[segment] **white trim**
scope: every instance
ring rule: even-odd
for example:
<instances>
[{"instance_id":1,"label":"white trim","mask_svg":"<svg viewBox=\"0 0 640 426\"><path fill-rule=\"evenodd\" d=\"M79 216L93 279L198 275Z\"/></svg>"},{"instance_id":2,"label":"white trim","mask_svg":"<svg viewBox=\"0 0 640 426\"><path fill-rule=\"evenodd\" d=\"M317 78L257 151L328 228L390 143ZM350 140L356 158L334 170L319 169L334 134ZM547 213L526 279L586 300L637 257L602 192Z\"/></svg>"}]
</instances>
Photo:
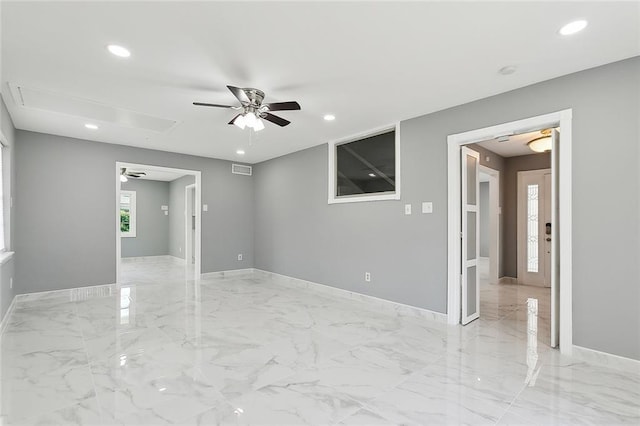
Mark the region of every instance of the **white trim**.
<instances>
[{"instance_id":1,"label":"white trim","mask_svg":"<svg viewBox=\"0 0 640 426\"><path fill-rule=\"evenodd\" d=\"M120 231L120 238L136 238L137 232L137 206L136 202L137 198L136 191L134 190L124 190L120 189L120 199L123 194L126 195L128 194L130 198L130 213L129 232L124 232ZM121 199L119 204L122 205Z\"/></svg>"},{"instance_id":2,"label":"white trim","mask_svg":"<svg viewBox=\"0 0 640 426\"><path fill-rule=\"evenodd\" d=\"M517 283L517 278L513 277L504 276L499 278L498 283L499 284L516 285Z\"/></svg>"},{"instance_id":3,"label":"white trim","mask_svg":"<svg viewBox=\"0 0 640 426\"><path fill-rule=\"evenodd\" d=\"M478 170L490 176L489 185L489 233L490 237L489 246L489 283L499 283L500 257L500 231L501 213L499 204L500 192L500 172L487 166L480 165Z\"/></svg>"},{"instance_id":4,"label":"white trim","mask_svg":"<svg viewBox=\"0 0 640 426\"><path fill-rule=\"evenodd\" d=\"M212 279L218 279L225 278L236 277L253 274L256 270L253 268L245 268L241 269L229 270L211 272L201 274L201 280Z\"/></svg>"},{"instance_id":5,"label":"white trim","mask_svg":"<svg viewBox=\"0 0 640 426\"><path fill-rule=\"evenodd\" d=\"M122 257L121 260L122 263L150 263L167 262L167 261L175 263L181 265L184 263L184 259L175 256L169 255L157 255L155 256L144 256L126 257Z\"/></svg>"},{"instance_id":6,"label":"white trim","mask_svg":"<svg viewBox=\"0 0 640 426\"><path fill-rule=\"evenodd\" d=\"M20 294L15 296L16 304L20 303L54 299L63 299L67 301L73 301L86 300L95 297L103 297L115 294L115 292L119 286L118 284L115 283L111 284L105 284L64 289L60 289L35 292Z\"/></svg>"},{"instance_id":7,"label":"white trim","mask_svg":"<svg viewBox=\"0 0 640 426\"><path fill-rule=\"evenodd\" d=\"M576 345L573 345L573 357L576 359L595 364L597 364L626 373L630 373L640 374L640 360L633 359L629 358Z\"/></svg>"},{"instance_id":8,"label":"white trim","mask_svg":"<svg viewBox=\"0 0 640 426\"><path fill-rule=\"evenodd\" d=\"M120 228L119 205L120 201L120 175L122 167L131 168L138 168L143 167L148 170L153 171L162 171L178 173L195 176L196 192L196 225L195 248L195 277L199 280L202 269L201 260L202 206L202 184L201 171L150 165L146 164L132 163L116 161L115 166L116 211L116 282L120 282L121 243L119 230Z\"/></svg>"},{"instance_id":9,"label":"white trim","mask_svg":"<svg viewBox=\"0 0 640 426\"><path fill-rule=\"evenodd\" d=\"M400 121L394 124L363 133L328 142L328 204L334 204L375 201L396 200L401 200L401 168L400 131ZM385 133L392 130L395 130L395 191L386 193L381 193L365 194L336 197L336 161L335 156L336 150L336 146Z\"/></svg>"},{"instance_id":10,"label":"white trim","mask_svg":"<svg viewBox=\"0 0 640 426\"><path fill-rule=\"evenodd\" d=\"M560 273L560 352L565 355L571 355L573 347L572 340L572 204L572 164L572 110L568 109L543 115L487 127L457 134L449 135L447 139L448 161L448 298L447 306L449 324L459 324L460 308L460 227L459 220L461 212L460 205L460 146L493 138L510 132L521 133L552 127L560 127L562 136L561 146L559 150L559 198L561 205L559 223L564 225L560 227L559 241L560 245L559 254L563 266Z\"/></svg>"},{"instance_id":11,"label":"white trim","mask_svg":"<svg viewBox=\"0 0 640 426\"><path fill-rule=\"evenodd\" d=\"M1 319L0 324L0 336L2 336L3 335L6 328L8 326L9 320L15 308L17 301L17 295L13 297L13 298L8 309L7 310L3 318Z\"/></svg>"},{"instance_id":12,"label":"white trim","mask_svg":"<svg viewBox=\"0 0 640 426\"><path fill-rule=\"evenodd\" d=\"M426 309L412 306L346 290L331 286L288 276L259 269L254 269L255 273L265 275L270 278L279 278L278 284L298 288L302 288L329 294L339 297L359 301L368 304L377 311L382 310L399 316L416 317L433 321L444 324L447 324L447 315Z\"/></svg>"},{"instance_id":13,"label":"white trim","mask_svg":"<svg viewBox=\"0 0 640 426\"><path fill-rule=\"evenodd\" d=\"M15 254L15 252L11 251L3 251L5 252L0 252L0 265L3 265L11 260Z\"/></svg>"}]
</instances>

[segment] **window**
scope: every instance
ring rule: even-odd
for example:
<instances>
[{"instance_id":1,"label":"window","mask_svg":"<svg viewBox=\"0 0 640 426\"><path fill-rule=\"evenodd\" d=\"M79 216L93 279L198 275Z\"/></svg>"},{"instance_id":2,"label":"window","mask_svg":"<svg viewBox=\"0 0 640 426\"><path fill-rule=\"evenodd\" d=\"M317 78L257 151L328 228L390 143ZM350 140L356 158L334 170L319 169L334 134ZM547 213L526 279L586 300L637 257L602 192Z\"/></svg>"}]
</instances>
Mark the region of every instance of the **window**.
<instances>
[{"instance_id":1,"label":"window","mask_svg":"<svg viewBox=\"0 0 640 426\"><path fill-rule=\"evenodd\" d=\"M527 185L527 272L537 273L539 268L539 259L538 252L539 238L538 231L539 227L538 212L538 206L539 192L537 184Z\"/></svg>"},{"instance_id":2,"label":"window","mask_svg":"<svg viewBox=\"0 0 640 426\"><path fill-rule=\"evenodd\" d=\"M121 237L136 237L136 192L134 191L120 190L120 225Z\"/></svg>"},{"instance_id":3,"label":"window","mask_svg":"<svg viewBox=\"0 0 640 426\"><path fill-rule=\"evenodd\" d=\"M399 130L397 126L368 134L346 141L329 143L329 203L336 203L383 200L400 200L400 172Z\"/></svg>"}]
</instances>

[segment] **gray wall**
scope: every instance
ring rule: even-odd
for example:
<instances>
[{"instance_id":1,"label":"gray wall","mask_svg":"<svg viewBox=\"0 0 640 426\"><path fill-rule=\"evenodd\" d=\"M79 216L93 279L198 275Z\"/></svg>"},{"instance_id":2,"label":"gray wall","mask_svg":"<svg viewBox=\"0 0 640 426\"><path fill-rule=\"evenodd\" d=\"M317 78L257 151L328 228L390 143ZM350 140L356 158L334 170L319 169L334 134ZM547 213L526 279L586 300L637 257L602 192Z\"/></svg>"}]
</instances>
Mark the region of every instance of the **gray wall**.
<instances>
[{"instance_id":1,"label":"gray wall","mask_svg":"<svg viewBox=\"0 0 640 426\"><path fill-rule=\"evenodd\" d=\"M140 180L131 178L126 182L121 184L121 189L136 191L136 237L129 237L121 238L121 257L156 256L169 254L169 226L170 218L160 209L162 205L169 206L169 182L162 181Z\"/></svg>"},{"instance_id":2,"label":"gray wall","mask_svg":"<svg viewBox=\"0 0 640 426\"><path fill-rule=\"evenodd\" d=\"M489 214L490 210L489 205L490 200L489 195L489 182L480 182L479 187L479 235L480 257L490 257L490 218Z\"/></svg>"},{"instance_id":3,"label":"gray wall","mask_svg":"<svg viewBox=\"0 0 640 426\"><path fill-rule=\"evenodd\" d=\"M191 175L180 178L170 182L170 229L169 252L170 255L184 259L185 255L185 187L195 183L195 177Z\"/></svg>"},{"instance_id":4,"label":"gray wall","mask_svg":"<svg viewBox=\"0 0 640 426\"><path fill-rule=\"evenodd\" d=\"M18 293L22 293L111 283L115 281L116 250L115 205L116 161L155 165L202 171L202 200L209 205L209 211L202 214L202 271L207 272L253 267L253 177L231 174L231 162L200 157L100 143L25 131L16 131L16 184L15 245L17 254L15 280ZM67 206L73 206L75 225L70 228L67 208L56 208L63 197ZM243 262L236 261L239 252L245 253Z\"/></svg>"},{"instance_id":5,"label":"gray wall","mask_svg":"<svg viewBox=\"0 0 640 426\"><path fill-rule=\"evenodd\" d=\"M639 128L640 57L570 75L402 122L401 126L402 176L402 201L394 201L327 205L327 145L319 146L255 165L255 207L256 267L445 313L447 299L447 154L446 145L447 135L570 108L573 112L572 198L573 202L573 320L574 344L640 360L640 268L640 224ZM402 204L411 203L417 213L419 201L434 201L434 214L404 216ZM372 272L372 282L367 284L363 280L364 271Z\"/></svg>"},{"instance_id":6,"label":"gray wall","mask_svg":"<svg viewBox=\"0 0 640 426\"><path fill-rule=\"evenodd\" d=\"M13 210L10 203L11 197L14 193L15 181L15 129L4 102L0 94L0 127L7 140L7 146L3 150L2 175L2 179L3 186L2 191L3 195L5 244L8 251L14 250L14 223L12 219ZM0 320L3 318L13 299L16 293L16 286L10 289L10 280L14 275L14 268L15 256L0 266Z\"/></svg>"},{"instance_id":7,"label":"gray wall","mask_svg":"<svg viewBox=\"0 0 640 426\"><path fill-rule=\"evenodd\" d=\"M551 160L550 153L541 153L537 154L506 158L504 171L501 175L502 180L501 185L501 190L504 194L502 207L503 225L503 236L502 240L503 250L503 257L502 262L503 276L512 277L517 277L517 263L518 255L517 232L517 178L518 172L523 171L543 169L551 168Z\"/></svg>"}]
</instances>

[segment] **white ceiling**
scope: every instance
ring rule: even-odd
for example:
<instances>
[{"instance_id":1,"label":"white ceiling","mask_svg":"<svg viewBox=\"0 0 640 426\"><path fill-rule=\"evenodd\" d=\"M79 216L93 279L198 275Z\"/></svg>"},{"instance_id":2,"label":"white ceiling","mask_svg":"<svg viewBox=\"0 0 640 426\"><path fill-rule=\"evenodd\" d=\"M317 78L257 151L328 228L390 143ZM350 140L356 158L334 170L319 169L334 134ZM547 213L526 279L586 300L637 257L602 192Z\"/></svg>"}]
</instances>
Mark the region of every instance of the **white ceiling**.
<instances>
[{"instance_id":1,"label":"white ceiling","mask_svg":"<svg viewBox=\"0 0 640 426\"><path fill-rule=\"evenodd\" d=\"M236 149L245 149L244 162L256 162L516 88L640 54L639 2L322 2L2 2L2 94L7 97L7 82L179 123L164 133L100 122L98 131L84 129L85 118L19 107L7 99L9 111L17 128L94 140L234 160L238 160ZM303 110L278 113L294 123L284 129L268 123L251 141L251 132L227 125L234 111L192 107L192 101L229 104L235 102L225 85L264 89L267 102L298 100ZM579 17L589 20L588 29L569 38L556 33L562 25ZM104 49L110 43L122 44L133 51L129 59L115 58ZM516 65L519 71L506 77L496 71L505 65ZM326 123L322 118L325 113L335 113L337 120Z\"/></svg>"},{"instance_id":2,"label":"white ceiling","mask_svg":"<svg viewBox=\"0 0 640 426\"><path fill-rule=\"evenodd\" d=\"M539 131L532 132L510 136L508 141L500 142L496 139L494 139L480 142L477 144L503 157L512 157L533 154L537 154L526 145L530 140L543 136Z\"/></svg>"}]
</instances>

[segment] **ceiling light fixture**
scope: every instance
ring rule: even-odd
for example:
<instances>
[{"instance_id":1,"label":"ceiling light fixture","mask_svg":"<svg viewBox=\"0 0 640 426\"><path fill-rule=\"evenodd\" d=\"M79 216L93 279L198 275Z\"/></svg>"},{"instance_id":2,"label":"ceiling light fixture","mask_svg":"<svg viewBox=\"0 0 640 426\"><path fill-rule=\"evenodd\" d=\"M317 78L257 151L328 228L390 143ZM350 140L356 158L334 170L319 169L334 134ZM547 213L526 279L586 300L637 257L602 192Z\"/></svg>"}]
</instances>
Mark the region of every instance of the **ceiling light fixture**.
<instances>
[{"instance_id":1,"label":"ceiling light fixture","mask_svg":"<svg viewBox=\"0 0 640 426\"><path fill-rule=\"evenodd\" d=\"M327 115L323 115L325 116L323 117L325 121L332 121L336 119L335 115L331 114L325 114Z\"/></svg>"},{"instance_id":2,"label":"ceiling light fixture","mask_svg":"<svg viewBox=\"0 0 640 426\"><path fill-rule=\"evenodd\" d=\"M559 34L566 36L575 34L583 30L587 27L588 23L586 20L576 20L565 25L559 30Z\"/></svg>"},{"instance_id":3,"label":"ceiling light fixture","mask_svg":"<svg viewBox=\"0 0 640 426\"><path fill-rule=\"evenodd\" d=\"M98 126L94 124L90 123L86 123L88 124L85 124L85 128L92 130L97 130L98 128Z\"/></svg>"},{"instance_id":4,"label":"ceiling light fixture","mask_svg":"<svg viewBox=\"0 0 640 426\"><path fill-rule=\"evenodd\" d=\"M245 151L243 150L238 150L237 149L236 154L240 155L244 155L245 153Z\"/></svg>"},{"instance_id":5,"label":"ceiling light fixture","mask_svg":"<svg viewBox=\"0 0 640 426\"><path fill-rule=\"evenodd\" d=\"M552 144L551 129L545 129L540 131L541 135L540 137L533 139L526 144L532 151L539 153L550 152L552 149Z\"/></svg>"},{"instance_id":6,"label":"ceiling light fixture","mask_svg":"<svg viewBox=\"0 0 640 426\"><path fill-rule=\"evenodd\" d=\"M246 127L250 128L257 132L264 129L264 124L261 119L256 116L254 112L247 112L238 116L233 122L233 124L242 129Z\"/></svg>"},{"instance_id":7,"label":"ceiling light fixture","mask_svg":"<svg viewBox=\"0 0 640 426\"><path fill-rule=\"evenodd\" d=\"M131 52L126 48L122 46L112 44L107 46L108 51L114 55L119 57L126 58L130 57L131 56Z\"/></svg>"}]
</instances>

